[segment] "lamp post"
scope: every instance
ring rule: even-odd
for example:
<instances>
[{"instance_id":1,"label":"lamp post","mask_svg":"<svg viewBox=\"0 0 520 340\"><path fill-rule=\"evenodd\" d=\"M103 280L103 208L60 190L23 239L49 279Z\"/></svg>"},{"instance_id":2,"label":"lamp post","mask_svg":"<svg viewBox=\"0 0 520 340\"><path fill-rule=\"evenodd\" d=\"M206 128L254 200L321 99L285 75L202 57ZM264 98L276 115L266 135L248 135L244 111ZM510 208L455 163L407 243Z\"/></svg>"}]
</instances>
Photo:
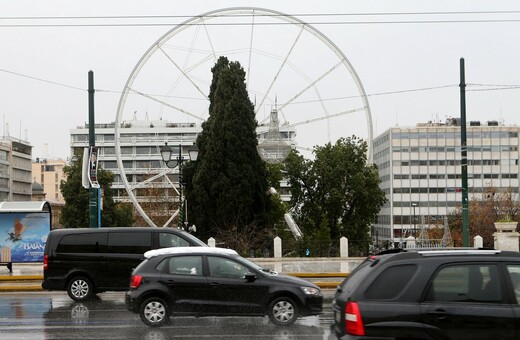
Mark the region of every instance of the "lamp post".
<instances>
[{"instance_id":1,"label":"lamp post","mask_svg":"<svg viewBox=\"0 0 520 340\"><path fill-rule=\"evenodd\" d=\"M416 232L416 212L415 208L419 205L418 204L417 202L412 202L411 204L413 208L413 215L414 231L414 238L416 238L417 237Z\"/></svg>"},{"instance_id":2,"label":"lamp post","mask_svg":"<svg viewBox=\"0 0 520 340\"><path fill-rule=\"evenodd\" d=\"M182 210L185 204L185 199L183 198L182 177L182 165L185 161L189 160L193 162L197 161L199 151L197 145L192 145L188 150L189 158L182 157L182 145L178 145L179 152L176 158L172 160L171 158L173 153L172 148L165 141L165 145L160 148L161 157L167 167L172 169L178 166L179 168L179 211L181 215L179 219L178 228L183 230L183 224L188 225L187 216L187 209L185 213Z\"/></svg>"}]
</instances>

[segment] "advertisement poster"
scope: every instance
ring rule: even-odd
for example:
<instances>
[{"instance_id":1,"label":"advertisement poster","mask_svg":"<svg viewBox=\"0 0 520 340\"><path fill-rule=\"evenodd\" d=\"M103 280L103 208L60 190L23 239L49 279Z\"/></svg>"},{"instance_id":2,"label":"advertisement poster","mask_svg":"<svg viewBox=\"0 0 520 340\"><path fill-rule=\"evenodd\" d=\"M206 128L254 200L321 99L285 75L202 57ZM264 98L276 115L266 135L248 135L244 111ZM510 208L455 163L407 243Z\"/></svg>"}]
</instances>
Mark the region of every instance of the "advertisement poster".
<instances>
[{"instance_id":1,"label":"advertisement poster","mask_svg":"<svg viewBox=\"0 0 520 340\"><path fill-rule=\"evenodd\" d=\"M50 214L47 212L28 212L24 213L0 213L0 245L2 258L10 257L12 263L29 262L43 262L43 254L47 236L50 231Z\"/></svg>"}]
</instances>

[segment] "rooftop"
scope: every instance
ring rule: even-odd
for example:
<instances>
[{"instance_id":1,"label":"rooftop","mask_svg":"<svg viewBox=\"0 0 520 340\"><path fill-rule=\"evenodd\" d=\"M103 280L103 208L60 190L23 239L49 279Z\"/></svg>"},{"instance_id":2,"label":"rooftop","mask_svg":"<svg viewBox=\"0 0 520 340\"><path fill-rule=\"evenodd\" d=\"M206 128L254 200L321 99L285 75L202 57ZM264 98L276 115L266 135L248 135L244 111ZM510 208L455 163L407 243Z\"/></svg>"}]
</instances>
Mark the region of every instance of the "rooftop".
<instances>
[{"instance_id":1,"label":"rooftop","mask_svg":"<svg viewBox=\"0 0 520 340\"><path fill-rule=\"evenodd\" d=\"M179 254L193 253L202 254L213 254L234 255L238 255L238 253L231 249L212 247L171 247L169 248L165 248L152 250L145 252L144 257L149 258L155 257L160 255Z\"/></svg>"}]
</instances>

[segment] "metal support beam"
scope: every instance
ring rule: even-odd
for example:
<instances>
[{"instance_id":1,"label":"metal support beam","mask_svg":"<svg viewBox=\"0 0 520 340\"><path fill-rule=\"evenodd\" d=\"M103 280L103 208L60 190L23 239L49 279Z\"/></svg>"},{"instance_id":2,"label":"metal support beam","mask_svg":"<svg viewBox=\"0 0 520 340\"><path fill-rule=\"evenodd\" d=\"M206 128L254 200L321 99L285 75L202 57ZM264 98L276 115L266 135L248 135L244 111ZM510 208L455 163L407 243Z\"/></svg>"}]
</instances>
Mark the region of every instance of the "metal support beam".
<instances>
[{"instance_id":1,"label":"metal support beam","mask_svg":"<svg viewBox=\"0 0 520 340\"><path fill-rule=\"evenodd\" d=\"M462 186L462 231L463 247L470 247L469 236L469 222L468 199L468 178L467 155L467 146L466 123L466 111L465 88L466 87L465 80L465 69L464 58L460 58L460 99L461 121L461 164Z\"/></svg>"},{"instance_id":2,"label":"metal support beam","mask_svg":"<svg viewBox=\"0 0 520 340\"><path fill-rule=\"evenodd\" d=\"M89 147L95 146L95 130L94 107L94 78L93 71L88 71L88 95L89 117ZM99 188L95 188L90 185L89 190L89 224L90 228L99 228L100 226L99 195Z\"/></svg>"}]
</instances>

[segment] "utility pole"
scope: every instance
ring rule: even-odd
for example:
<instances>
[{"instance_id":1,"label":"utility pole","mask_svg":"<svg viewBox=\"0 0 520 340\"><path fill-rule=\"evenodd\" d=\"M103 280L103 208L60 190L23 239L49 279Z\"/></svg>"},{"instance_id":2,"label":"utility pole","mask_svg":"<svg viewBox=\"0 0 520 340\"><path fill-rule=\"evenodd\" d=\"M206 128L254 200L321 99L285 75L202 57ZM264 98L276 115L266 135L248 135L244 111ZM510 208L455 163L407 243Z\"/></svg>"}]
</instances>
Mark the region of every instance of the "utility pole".
<instances>
[{"instance_id":1,"label":"utility pole","mask_svg":"<svg viewBox=\"0 0 520 340\"><path fill-rule=\"evenodd\" d=\"M469 223L468 200L468 184L467 149L466 122L466 111L465 88L466 87L465 80L465 69L464 58L460 58L460 99L461 121L461 164L462 186L462 231L463 247L470 247L469 236Z\"/></svg>"},{"instance_id":2,"label":"utility pole","mask_svg":"<svg viewBox=\"0 0 520 340\"><path fill-rule=\"evenodd\" d=\"M91 151L87 154L91 157L92 150L96 149L95 148L95 130L94 107L94 78L93 71L88 71L88 95L89 117L89 149ZM91 181L89 189L89 224L90 228L99 228L100 226L99 195L99 187L93 186ZM95 167L96 167L95 171L97 171L97 154L96 152ZM89 165L93 161L89 158ZM92 177L91 173L88 175ZM94 175L98 176L96 173Z\"/></svg>"}]
</instances>

